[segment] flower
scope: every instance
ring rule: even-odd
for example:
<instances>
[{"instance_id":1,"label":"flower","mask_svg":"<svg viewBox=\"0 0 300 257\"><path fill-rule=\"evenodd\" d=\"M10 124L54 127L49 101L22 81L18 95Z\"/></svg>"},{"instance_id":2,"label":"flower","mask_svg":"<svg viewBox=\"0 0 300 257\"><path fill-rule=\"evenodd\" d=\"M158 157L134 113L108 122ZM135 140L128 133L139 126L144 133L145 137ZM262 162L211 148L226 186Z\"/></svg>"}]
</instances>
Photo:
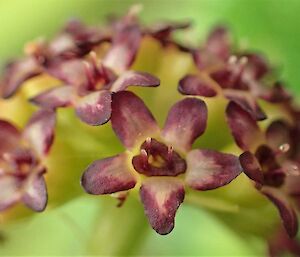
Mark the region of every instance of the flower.
<instances>
[{"instance_id":1,"label":"flower","mask_svg":"<svg viewBox=\"0 0 300 257\"><path fill-rule=\"evenodd\" d=\"M9 122L4 120L0 120L0 135L1 139L0 156L0 186L1 190L0 199L0 211L5 210L20 201L33 210L39 212L45 209L47 202L47 193L46 184L43 176L46 172L46 168L43 162L53 142L54 136L55 116L53 110L40 110L33 115L22 132Z\"/></svg>"},{"instance_id":2,"label":"flower","mask_svg":"<svg viewBox=\"0 0 300 257\"><path fill-rule=\"evenodd\" d=\"M164 128L160 130L154 118L141 99L130 92L123 91L113 94L112 115L111 120L113 130L127 149L124 153L111 157L95 161L87 168L82 177L81 183L86 192L97 195L108 194L130 190L140 183L140 197L150 224L160 234L167 234L171 232L174 226L174 220L177 209L184 199L185 191L185 186L201 191L214 189L226 185L241 173L241 169L237 156L221 153L217 151L205 149L199 149L191 150L193 142L205 132L207 118L207 106L202 100L194 98L186 98L175 104L169 111Z\"/></svg>"},{"instance_id":3,"label":"flower","mask_svg":"<svg viewBox=\"0 0 300 257\"><path fill-rule=\"evenodd\" d=\"M179 92L185 95L195 95L207 97L214 97L218 94L222 95L230 101L234 102L240 106L252 116L255 120L263 120L267 118L265 113L257 103L258 98L274 103L287 101L291 98L280 82L275 82L273 87L266 86L265 78L269 73L271 69L263 56L255 53L248 53L244 52L238 53L233 53L231 38L227 29L221 26L215 28L209 35L203 47L192 51L195 63L199 70L199 74L189 74L180 80L178 88Z\"/></svg>"},{"instance_id":4,"label":"flower","mask_svg":"<svg viewBox=\"0 0 300 257\"><path fill-rule=\"evenodd\" d=\"M229 124L234 138L238 146L245 152L240 155L240 161L244 172L248 177L256 182L256 186L261 193L271 200L278 209L282 219L285 228L290 237L294 237L297 233L298 229L298 223L296 213L290 200L299 200L299 196L294 192L300 180L299 142L297 139L300 135L299 127L289 124L282 120L273 121L269 126L264 134L259 128L256 122L250 115L234 102L230 102L227 109L227 115ZM288 181L294 181L294 186Z\"/></svg>"}]
</instances>

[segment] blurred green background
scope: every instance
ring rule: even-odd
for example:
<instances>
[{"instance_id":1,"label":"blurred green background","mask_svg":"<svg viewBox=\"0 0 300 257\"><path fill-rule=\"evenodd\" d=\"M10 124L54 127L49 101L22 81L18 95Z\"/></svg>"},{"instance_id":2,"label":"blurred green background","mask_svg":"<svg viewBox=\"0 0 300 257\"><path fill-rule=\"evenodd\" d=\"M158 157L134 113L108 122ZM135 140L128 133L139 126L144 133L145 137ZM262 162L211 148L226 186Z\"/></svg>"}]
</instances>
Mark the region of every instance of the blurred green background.
<instances>
[{"instance_id":1,"label":"blurred green background","mask_svg":"<svg viewBox=\"0 0 300 257\"><path fill-rule=\"evenodd\" d=\"M169 235L165 237L158 236L144 221L143 210L132 199L121 209L115 209L114 204L100 197L91 197L85 196L74 200L59 208L35 216L31 219L0 228L3 235L0 239L0 256L23 255L31 256L52 255L58 256L77 255L116 255L129 256L133 255L150 256L265 256L265 246L263 242L255 238L245 240L221 222L203 210L196 209L185 205L178 212L175 230ZM17 0L0 0L0 26L1 30L0 53L0 62L4 63L9 57L20 55L25 42L41 36L52 36L70 17L78 17L91 24L103 22L107 14L115 13L119 14L124 13L132 3L141 3L145 6L140 17L146 23L158 20L192 20L195 28L191 31L193 38L200 41L211 27L215 24L222 23L228 24L239 41L248 48L258 50L265 53L278 69L283 79L295 93L300 93L300 33L299 26L300 0L139 0ZM134 212L129 211L134 208Z\"/></svg>"}]
</instances>

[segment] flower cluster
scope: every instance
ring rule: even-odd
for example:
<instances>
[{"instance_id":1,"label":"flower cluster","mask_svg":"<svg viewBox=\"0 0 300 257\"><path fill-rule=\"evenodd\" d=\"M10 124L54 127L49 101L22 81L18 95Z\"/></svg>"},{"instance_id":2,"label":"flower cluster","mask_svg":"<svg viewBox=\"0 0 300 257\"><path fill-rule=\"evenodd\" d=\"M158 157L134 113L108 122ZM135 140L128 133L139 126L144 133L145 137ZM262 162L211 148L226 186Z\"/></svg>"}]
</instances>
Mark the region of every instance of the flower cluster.
<instances>
[{"instance_id":1,"label":"flower cluster","mask_svg":"<svg viewBox=\"0 0 300 257\"><path fill-rule=\"evenodd\" d=\"M32 117L22 132L6 121L0 121L1 146L0 151L1 168L0 173L0 209L3 210L20 200L36 211L45 209L47 198L45 182L43 176L46 169L43 160L53 141L56 108L72 107L81 121L95 127L110 121L113 130L127 150L123 153L93 162L83 173L81 184L86 192L97 195L117 193L124 201L129 191L139 187L140 198L151 226L160 234L168 234L173 230L176 211L184 199L186 188L202 191L215 189L227 185L243 172L252 180L255 187L277 207L286 230L291 238L297 234L298 224L294 204L299 207L300 159L300 126L299 111L294 107L291 95L282 84L271 76L272 68L266 58L256 53L240 51L235 47L226 27L217 27L209 34L206 41L198 48L185 46L174 39L173 32L189 28L189 23L160 23L147 27L141 25L138 20L136 8L132 8L122 19L114 19L105 27L88 26L76 20L70 21L52 41L40 40L29 43L25 48L26 57L13 61L6 66L0 84L2 98L8 98L16 94L24 82L39 75L46 74L60 81L60 85L33 96L29 101L40 108ZM143 40L149 37L159 42L163 48L173 47L193 58L196 68L194 73L188 74L178 81L178 91L186 96L171 107L164 125L161 130L150 111L138 96L126 89L130 86L155 87L160 86L160 79L149 73L132 69ZM217 149L201 149L193 147L195 140L205 133L209 113L205 100L217 96L226 99L227 107L224 113L236 144L242 151L241 156L221 152ZM266 103L280 108L284 114L277 121L269 117ZM267 122L267 130L260 124Z\"/></svg>"}]
</instances>

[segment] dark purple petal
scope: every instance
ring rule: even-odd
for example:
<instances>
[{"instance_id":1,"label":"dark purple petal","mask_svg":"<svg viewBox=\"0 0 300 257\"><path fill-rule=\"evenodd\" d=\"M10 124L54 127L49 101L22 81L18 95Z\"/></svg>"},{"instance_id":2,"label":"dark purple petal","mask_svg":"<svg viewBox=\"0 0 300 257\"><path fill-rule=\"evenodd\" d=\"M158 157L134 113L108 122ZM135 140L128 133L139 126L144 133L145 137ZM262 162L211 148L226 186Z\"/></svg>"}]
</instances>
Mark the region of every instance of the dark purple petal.
<instances>
[{"instance_id":1,"label":"dark purple petal","mask_svg":"<svg viewBox=\"0 0 300 257\"><path fill-rule=\"evenodd\" d=\"M145 105L143 101L131 92L125 91L121 91L116 93L112 97L112 113L111 120L113 129L125 147L130 148L134 147L138 142L144 140L148 137L155 135L160 131L155 120L151 113Z\"/></svg>"},{"instance_id":2,"label":"dark purple petal","mask_svg":"<svg viewBox=\"0 0 300 257\"><path fill-rule=\"evenodd\" d=\"M290 238L284 229L280 229L275 235L272 235L271 239L268 240L268 244L269 252L270 257L282 257L287 255L284 254L292 254L287 256L299 256L300 256L300 244L299 239L295 238Z\"/></svg>"},{"instance_id":3,"label":"dark purple petal","mask_svg":"<svg viewBox=\"0 0 300 257\"><path fill-rule=\"evenodd\" d=\"M19 181L16 177L7 175L1 175L0 178L0 186L1 190L0 197L0 211L2 211L8 208L17 202L20 198L20 192L19 194L20 185Z\"/></svg>"},{"instance_id":4,"label":"dark purple petal","mask_svg":"<svg viewBox=\"0 0 300 257\"><path fill-rule=\"evenodd\" d=\"M64 82L65 84L70 85L77 86L82 85L87 83L86 69L83 61L79 59L73 59L75 60L62 61L58 61L50 63L45 69L48 74Z\"/></svg>"},{"instance_id":5,"label":"dark purple petal","mask_svg":"<svg viewBox=\"0 0 300 257\"><path fill-rule=\"evenodd\" d=\"M234 179L241 173L242 169L240 165L238 157L230 154L226 154L211 150L200 150L196 149L191 151L187 154L187 162L186 183L192 188L198 190L209 190L224 186L231 182Z\"/></svg>"},{"instance_id":6,"label":"dark purple petal","mask_svg":"<svg viewBox=\"0 0 300 257\"><path fill-rule=\"evenodd\" d=\"M244 173L251 179L260 184L263 184L264 182L264 178L263 173L261 167L256 158L251 152L247 151L240 155L239 159Z\"/></svg>"},{"instance_id":7,"label":"dark purple petal","mask_svg":"<svg viewBox=\"0 0 300 257\"><path fill-rule=\"evenodd\" d=\"M50 109L41 109L32 115L24 130L23 135L26 141L31 145L34 150L39 156L43 156L47 154L53 142L54 138L54 133L56 120L56 116L54 111Z\"/></svg>"},{"instance_id":8,"label":"dark purple petal","mask_svg":"<svg viewBox=\"0 0 300 257\"><path fill-rule=\"evenodd\" d=\"M280 151L284 152L284 150L288 151L291 145L293 139L291 137L291 129L290 125L286 122L282 120L279 120L272 122L268 128L267 127L266 135L267 141L269 146L276 151L280 150ZM287 149L283 149L284 148L285 148Z\"/></svg>"},{"instance_id":9,"label":"dark purple petal","mask_svg":"<svg viewBox=\"0 0 300 257\"><path fill-rule=\"evenodd\" d=\"M8 152L18 147L20 143L21 136L20 132L17 128L7 121L3 120L0 120L0 157L1 157L3 153Z\"/></svg>"},{"instance_id":10,"label":"dark purple petal","mask_svg":"<svg viewBox=\"0 0 300 257\"><path fill-rule=\"evenodd\" d=\"M260 145L263 139L263 135L258 126L256 120L254 120L248 112L247 112L237 104L231 101L228 105L226 112L228 123L230 127L233 136L238 146L243 150L256 149L257 146Z\"/></svg>"},{"instance_id":11,"label":"dark purple petal","mask_svg":"<svg viewBox=\"0 0 300 257\"><path fill-rule=\"evenodd\" d=\"M153 177L155 178L147 178L143 183L140 189L140 194L141 200L144 206L145 213L153 229L158 233L162 235L166 235L172 231L174 227L175 219L176 212L181 203L183 202L185 193L184 188L180 181L172 178Z\"/></svg>"},{"instance_id":12,"label":"dark purple petal","mask_svg":"<svg viewBox=\"0 0 300 257\"><path fill-rule=\"evenodd\" d=\"M162 132L162 135L165 140L176 149L183 151L187 151L190 150L193 143L199 136L203 134L206 128L207 118L207 108L205 102L199 99L195 98L185 98L174 105L170 110Z\"/></svg>"},{"instance_id":13,"label":"dark purple petal","mask_svg":"<svg viewBox=\"0 0 300 257\"><path fill-rule=\"evenodd\" d=\"M111 114L111 105L112 101L111 94L110 92L106 90L101 90L103 91L99 91L91 93L81 98L76 104L76 113L81 120L86 123L94 126L101 125L109 121Z\"/></svg>"},{"instance_id":14,"label":"dark purple petal","mask_svg":"<svg viewBox=\"0 0 300 257\"><path fill-rule=\"evenodd\" d=\"M263 120L267 118L265 113L264 112L257 103L256 99L255 98L250 92L239 90L233 90L227 89L223 91L226 98L236 103L251 115L253 119L255 119L259 121Z\"/></svg>"},{"instance_id":15,"label":"dark purple petal","mask_svg":"<svg viewBox=\"0 0 300 257\"><path fill-rule=\"evenodd\" d=\"M112 157L98 160L92 163L85 171L81 179L81 184L85 191L90 194L100 195L101 194L109 194L122 191L128 190L134 187L136 183L136 179L129 166L128 159L129 158L127 154L121 154Z\"/></svg>"},{"instance_id":16,"label":"dark purple petal","mask_svg":"<svg viewBox=\"0 0 300 257\"><path fill-rule=\"evenodd\" d=\"M3 77L0 83L1 87L1 91L2 97L7 98L11 97L20 86L27 80L40 74L41 73L41 69L33 58L28 58L19 60L12 62L7 65L4 71Z\"/></svg>"},{"instance_id":17,"label":"dark purple petal","mask_svg":"<svg viewBox=\"0 0 300 257\"><path fill-rule=\"evenodd\" d=\"M160 85L160 80L154 76L148 73L144 72L130 71L128 71L124 73L111 85L110 91L115 92L121 91L126 89L129 86L133 86L152 87L156 87Z\"/></svg>"},{"instance_id":18,"label":"dark purple petal","mask_svg":"<svg viewBox=\"0 0 300 257\"><path fill-rule=\"evenodd\" d=\"M134 60L138 51L140 43L141 37L141 33L140 28L136 25L131 25L127 26L122 26L117 30L115 35L113 38L112 45L105 57L104 56L103 63L104 65L119 73L124 71L130 67Z\"/></svg>"},{"instance_id":19,"label":"dark purple petal","mask_svg":"<svg viewBox=\"0 0 300 257\"><path fill-rule=\"evenodd\" d=\"M241 57L246 57L247 59L247 65L245 71L248 75L257 80L260 79L269 72L270 68L268 63L266 59L261 55L253 53L244 53L239 56Z\"/></svg>"},{"instance_id":20,"label":"dark purple petal","mask_svg":"<svg viewBox=\"0 0 300 257\"><path fill-rule=\"evenodd\" d=\"M195 95L207 97L213 97L217 95L217 93L214 87L210 81L204 79L199 76L195 75L188 75L179 81L178 91L183 94L186 95Z\"/></svg>"},{"instance_id":21,"label":"dark purple petal","mask_svg":"<svg viewBox=\"0 0 300 257\"><path fill-rule=\"evenodd\" d=\"M270 187L263 187L261 191L269 200L273 202L273 203L277 208L279 212L285 228L290 237L295 237L297 233L298 229L298 222L296 214L293 208L284 194L278 190Z\"/></svg>"},{"instance_id":22,"label":"dark purple petal","mask_svg":"<svg viewBox=\"0 0 300 257\"><path fill-rule=\"evenodd\" d=\"M75 89L71 86L61 86L53 88L52 88L46 91L45 91L38 95L30 99L31 102L39 106L46 108L51 108L64 107L72 105L75 93L74 90Z\"/></svg>"},{"instance_id":23,"label":"dark purple petal","mask_svg":"<svg viewBox=\"0 0 300 257\"><path fill-rule=\"evenodd\" d=\"M260 95L261 98L269 102L274 103L281 103L290 101L292 97L283 84L279 82L277 82L272 88L263 90Z\"/></svg>"},{"instance_id":24,"label":"dark purple petal","mask_svg":"<svg viewBox=\"0 0 300 257\"><path fill-rule=\"evenodd\" d=\"M231 46L231 37L227 28L222 26L218 26L212 30L208 36L205 46L205 49L214 55L218 57L223 60L225 60L230 56Z\"/></svg>"},{"instance_id":25,"label":"dark purple petal","mask_svg":"<svg viewBox=\"0 0 300 257\"><path fill-rule=\"evenodd\" d=\"M29 179L28 183L27 181L26 189L22 196L22 199L26 206L37 212L39 212L43 211L46 207L48 198L46 184L44 179L43 174L35 174L30 178Z\"/></svg>"}]
</instances>

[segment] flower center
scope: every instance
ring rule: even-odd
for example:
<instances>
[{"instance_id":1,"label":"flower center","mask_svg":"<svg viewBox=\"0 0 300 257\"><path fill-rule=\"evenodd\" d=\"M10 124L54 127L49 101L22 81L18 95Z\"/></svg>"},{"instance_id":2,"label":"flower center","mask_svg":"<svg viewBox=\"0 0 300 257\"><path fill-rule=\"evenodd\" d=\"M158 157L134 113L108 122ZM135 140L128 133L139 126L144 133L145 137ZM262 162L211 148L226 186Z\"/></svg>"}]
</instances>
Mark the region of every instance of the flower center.
<instances>
[{"instance_id":1,"label":"flower center","mask_svg":"<svg viewBox=\"0 0 300 257\"><path fill-rule=\"evenodd\" d=\"M136 171L147 176L178 176L186 171L186 163L184 159L171 147L166 146L165 144L161 143L154 139L148 138L141 146L140 150L140 154L133 157L132 163Z\"/></svg>"}]
</instances>

